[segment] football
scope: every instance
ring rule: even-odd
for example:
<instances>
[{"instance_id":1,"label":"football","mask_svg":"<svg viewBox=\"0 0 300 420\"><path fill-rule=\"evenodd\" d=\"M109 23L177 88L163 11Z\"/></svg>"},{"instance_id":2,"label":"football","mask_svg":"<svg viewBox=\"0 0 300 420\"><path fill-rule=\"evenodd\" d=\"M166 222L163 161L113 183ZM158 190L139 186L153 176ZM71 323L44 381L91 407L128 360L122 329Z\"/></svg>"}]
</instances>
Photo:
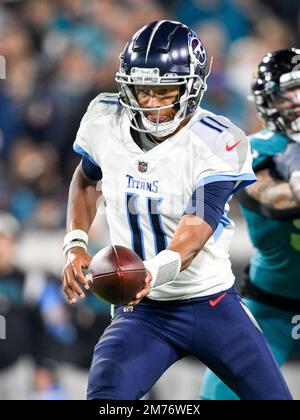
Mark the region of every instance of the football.
<instances>
[{"instance_id":1,"label":"football","mask_svg":"<svg viewBox=\"0 0 300 420\"><path fill-rule=\"evenodd\" d=\"M128 248L121 246L109 246L99 251L93 258L88 269L87 279L91 290L96 296L105 301L112 304L125 304L135 299L136 294L143 289L144 282L146 275L146 270L142 260L138 255Z\"/></svg>"}]
</instances>

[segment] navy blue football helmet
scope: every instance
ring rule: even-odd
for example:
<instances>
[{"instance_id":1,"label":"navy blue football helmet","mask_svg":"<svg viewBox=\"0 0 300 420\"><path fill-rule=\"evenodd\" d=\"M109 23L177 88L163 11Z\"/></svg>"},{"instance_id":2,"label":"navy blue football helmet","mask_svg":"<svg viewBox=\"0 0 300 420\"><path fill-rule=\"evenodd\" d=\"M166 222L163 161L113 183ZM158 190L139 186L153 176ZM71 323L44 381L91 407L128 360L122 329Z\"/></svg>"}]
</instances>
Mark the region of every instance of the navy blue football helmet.
<instances>
[{"instance_id":1,"label":"navy blue football helmet","mask_svg":"<svg viewBox=\"0 0 300 420\"><path fill-rule=\"evenodd\" d=\"M299 114L295 112L295 109L300 107L300 104L292 102L286 95L288 91L296 88L300 88L300 49L290 48L271 52L266 55L259 64L254 73L251 89L258 113L265 122L266 126L273 131L278 130L288 135L296 141L300 141L300 119ZM290 105L282 109L277 106L282 102L289 102Z\"/></svg>"},{"instance_id":2,"label":"navy blue football helmet","mask_svg":"<svg viewBox=\"0 0 300 420\"><path fill-rule=\"evenodd\" d=\"M120 56L120 68L116 75L116 80L119 86L119 101L125 108L129 116L133 128L138 131L153 134L159 138L173 133L184 118L193 113L197 108L206 89L207 67L207 56L205 48L197 35L185 25L179 22L163 20L150 23L138 31L126 45ZM139 106L135 89L137 85L149 85L170 86L179 85L179 94L174 103L167 106L152 108L143 108ZM172 121L160 124L160 110L174 108L176 113ZM157 122L151 122L145 117L144 112L157 111Z\"/></svg>"}]
</instances>

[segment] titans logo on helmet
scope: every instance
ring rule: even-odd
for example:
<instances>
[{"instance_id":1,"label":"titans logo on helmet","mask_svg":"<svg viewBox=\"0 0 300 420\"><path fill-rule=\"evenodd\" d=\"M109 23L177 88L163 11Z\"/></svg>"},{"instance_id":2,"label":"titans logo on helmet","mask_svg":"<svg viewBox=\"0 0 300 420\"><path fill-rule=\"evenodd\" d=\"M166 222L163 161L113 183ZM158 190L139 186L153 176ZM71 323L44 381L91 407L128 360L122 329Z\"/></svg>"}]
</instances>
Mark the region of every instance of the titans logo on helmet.
<instances>
[{"instance_id":1,"label":"titans logo on helmet","mask_svg":"<svg viewBox=\"0 0 300 420\"><path fill-rule=\"evenodd\" d=\"M207 54L205 49L200 39L195 33L191 31L192 35L190 39L190 41L191 49L196 59L201 67L205 66L207 62Z\"/></svg>"}]
</instances>

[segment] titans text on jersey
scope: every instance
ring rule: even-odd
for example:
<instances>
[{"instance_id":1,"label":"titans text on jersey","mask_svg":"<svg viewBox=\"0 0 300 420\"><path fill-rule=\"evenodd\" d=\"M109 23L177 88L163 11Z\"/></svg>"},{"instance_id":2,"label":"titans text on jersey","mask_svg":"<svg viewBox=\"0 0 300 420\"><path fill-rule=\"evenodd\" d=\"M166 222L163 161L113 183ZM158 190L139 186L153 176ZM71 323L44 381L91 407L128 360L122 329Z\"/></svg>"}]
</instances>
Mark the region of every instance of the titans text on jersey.
<instances>
[{"instance_id":1,"label":"titans text on jersey","mask_svg":"<svg viewBox=\"0 0 300 420\"><path fill-rule=\"evenodd\" d=\"M156 193L158 193L159 183L159 181L157 180L146 182L143 180L134 178L134 176L130 175L126 175L128 181L127 188L130 189L140 189L151 192Z\"/></svg>"}]
</instances>

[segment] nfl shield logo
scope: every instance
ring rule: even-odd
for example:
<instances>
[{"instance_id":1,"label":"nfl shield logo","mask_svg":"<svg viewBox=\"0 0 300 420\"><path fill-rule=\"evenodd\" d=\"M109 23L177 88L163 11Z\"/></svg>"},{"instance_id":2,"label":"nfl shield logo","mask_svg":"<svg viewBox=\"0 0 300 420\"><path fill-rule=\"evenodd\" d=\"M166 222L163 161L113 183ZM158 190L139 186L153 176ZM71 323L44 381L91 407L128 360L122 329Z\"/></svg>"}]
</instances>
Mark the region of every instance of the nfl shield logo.
<instances>
[{"instance_id":1,"label":"nfl shield logo","mask_svg":"<svg viewBox=\"0 0 300 420\"><path fill-rule=\"evenodd\" d=\"M138 164L138 171L142 173L145 173L147 171L148 167L148 163L144 161L139 161Z\"/></svg>"}]
</instances>

